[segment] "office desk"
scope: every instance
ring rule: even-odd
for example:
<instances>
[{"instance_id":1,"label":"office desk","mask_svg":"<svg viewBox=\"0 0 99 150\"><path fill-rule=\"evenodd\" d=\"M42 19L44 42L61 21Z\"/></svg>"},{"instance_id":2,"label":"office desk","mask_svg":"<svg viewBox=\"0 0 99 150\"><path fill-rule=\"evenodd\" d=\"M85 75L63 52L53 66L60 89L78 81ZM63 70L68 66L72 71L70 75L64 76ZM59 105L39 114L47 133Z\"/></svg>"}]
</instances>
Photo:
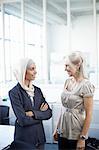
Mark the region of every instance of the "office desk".
<instances>
[{"instance_id":1,"label":"office desk","mask_svg":"<svg viewBox=\"0 0 99 150\"><path fill-rule=\"evenodd\" d=\"M13 141L14 135L14 126L4 125L0 125L0 150L8 145Z\"/></svg>"}]
</instances>

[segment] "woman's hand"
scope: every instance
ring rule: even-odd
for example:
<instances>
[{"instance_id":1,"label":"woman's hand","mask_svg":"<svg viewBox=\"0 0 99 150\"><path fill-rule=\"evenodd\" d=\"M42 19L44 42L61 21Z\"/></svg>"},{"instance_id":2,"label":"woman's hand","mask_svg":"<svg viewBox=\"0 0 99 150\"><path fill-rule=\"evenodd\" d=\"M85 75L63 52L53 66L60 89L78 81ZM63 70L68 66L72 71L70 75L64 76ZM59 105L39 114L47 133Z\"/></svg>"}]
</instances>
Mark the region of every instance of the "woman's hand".
<instances>
[{"instance_id":1,"label":"woman's hand","mask_svg":"<svg viewBox=\"0 0 99 150\"><path fill-rule=\"evenodd\" d=\"M26 111L25 114L26 112L26 116L33 117L34 115L35 114L31 111Z\"/></svg>"},{"instance_id":2,"label":"woman's hand","mask_svg":"<svg viewBox=\"0 0 99 150\"><path fill-rule=\"evenodd\" d=\"M85 140L83 140L79 139L77 143L77 147L76 150L85 150Z\"/></svg>"},{"instance_id":3,"label":"woman's hand","mask_svg":"<svg viewBox=\"0 0 99 150\"><path fill-rule=\"evenodd\" d=\"M42 103L40 109L42 111L46 111L48 108L48 104L46 103Z\"/></svg>"},{"instance_id":4,"label":"woman's hand","mask_svg":"<svg viewBox=\"0 0 99 150\"><path fill-rule=\"evenodd\" d=\"M57 141L58 141L58 135L57 131L54 131L53 136L54 140Z\"/></svg>"}]
</instances>

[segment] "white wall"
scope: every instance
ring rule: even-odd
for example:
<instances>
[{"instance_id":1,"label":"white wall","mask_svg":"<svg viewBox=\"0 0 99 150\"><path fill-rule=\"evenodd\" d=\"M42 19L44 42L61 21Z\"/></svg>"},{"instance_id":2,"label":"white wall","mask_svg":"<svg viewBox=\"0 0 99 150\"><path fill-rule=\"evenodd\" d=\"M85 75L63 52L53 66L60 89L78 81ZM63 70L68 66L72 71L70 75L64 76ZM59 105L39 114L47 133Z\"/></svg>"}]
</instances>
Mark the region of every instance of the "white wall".
<instances>
[{"instance_id":1,"label":"white wall","mask_svg":"<svg viewBox=\"0 0 99 150\"><path fill-rule=\"evenodd\" d=\"M96 62L97 58L96 49L96 44L94 30L93 16L91 15L87 15L83 16L77 16L72 20L71 31L71 50L75 51L76 50L84 52L86 57L87 65L91 69L87 70L89 72L91 73L89 74L91 82L95 85L97 84L97 80L96 78L97 76L96 71L97 67ZM68 29L66 25L49 25L48 28L48 48L50 52L50 56L51 60L50 65L51 63L52 70L50 70L51 77L52 83L57 83L60 79L60 83L63 83L64 77L64 70L62 71L63 68L62 67L63 64L61 64L62 57L69 53L70 51L70 49L68 49L69 45L68 36ZM97 15L97 39L99 39L99 29L98 31L99 25L99 15ZM97 45L99 50L99 40L97 40L98 44ZM56 74L53 73L53 68L55 69L54 72L56 72ZM55 78L57 81L53 81ZM54 57L54 62L53 60ZM99 55L98 56L99 58ZM99 63L99 60L98 61Z\"/></svg>"},{"instance_id":2,"label":"white wall","mask_svg":"<svg viewBox=\"0 0 99 150\"><path fill-rule=\"evenodd\" d=\"M51 25L50 27L49 25L48 31L50 31L49 34L49 40L48 38L49 42L50 45L51 51L56 52L62 52L60 53L64 52L63 53L67 50L68 46L67 39L67 29L65 25Z\"/></svg>"},{"instance_id":3,"label":"white wall","mask_svg":"<svg viewBox=\"0 0 99 150\"><path fill-rule=\"evenodd\" d=\"M85 52L93 51L94 49L94 37L93 30L94 32L93 17L89 15L87 16L83 16L77 17L76 16L74 20L72 20L72 24L71 29L72 27L71 34L71 44L72 50L83 50ZM60 51L61 52L69 51L68 48L68 29L66 25L49 25L48 28L49 33L48 31L49 35L50 33L48 41L50 42L51 48L50 46L52 52L52 50L58 52ZM98 22L99 24L99 19Z\"/></svg>"},{"instance_id":4,"label":"white wall","mask_svg":"<svg viewBox=\"0 0 99 150\"><path fill-rule=\"evenodd\" d=\"M81 16L76 18L72 23L72 40L71 45L73 50L83 50L85 52L92 52L94 49L94 43L95 45L94 36L94 30L93 17L89 15L87 16Z\"/></svg>"}]
</instances>

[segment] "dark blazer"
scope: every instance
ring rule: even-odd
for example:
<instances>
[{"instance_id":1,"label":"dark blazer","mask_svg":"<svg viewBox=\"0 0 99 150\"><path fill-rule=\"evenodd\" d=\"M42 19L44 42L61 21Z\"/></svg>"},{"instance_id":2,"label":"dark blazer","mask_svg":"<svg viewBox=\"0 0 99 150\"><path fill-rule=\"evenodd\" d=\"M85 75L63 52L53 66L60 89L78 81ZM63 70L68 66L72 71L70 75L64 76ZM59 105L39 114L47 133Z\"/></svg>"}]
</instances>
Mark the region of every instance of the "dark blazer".
<instances>
[{"instance_id":1,"label":"dark blazer","mask_svg":"<svg viewBox=\"0 0 99 150\"><path fill-rule=\"evenodd\" d=\"M51 111L50 106L46 111L42 111L41 112L40 107L43 102L46 103L45 98L44 98L40 88L34 86L34 105L32 105L32 102L29 96L25 90L21 87L19 83L14 87L14 88L9 91L9 95L12 107L16 116L15 128L14 139L15 141L19 141L26 142L28 144L36 146L39 144L44 144L46 140L45 137L44 129L43 127L42 120L46 120L51 118L52 116L52 109ZM34 117L32 117L26 116L25 112L30 110L33 111L34 115Z\"/></svg>"}]
</instances>

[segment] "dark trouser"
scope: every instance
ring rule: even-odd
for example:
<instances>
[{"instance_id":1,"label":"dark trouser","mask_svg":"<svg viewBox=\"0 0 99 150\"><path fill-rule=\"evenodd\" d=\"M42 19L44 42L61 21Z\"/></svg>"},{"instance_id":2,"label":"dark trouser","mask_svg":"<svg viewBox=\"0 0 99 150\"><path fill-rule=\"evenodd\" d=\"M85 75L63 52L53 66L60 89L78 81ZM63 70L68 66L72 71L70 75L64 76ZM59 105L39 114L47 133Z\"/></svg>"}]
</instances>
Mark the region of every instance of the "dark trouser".
<instances>
[{"instance_id":1,"label":"dark trouser","mask_svg":"<svg viewBox=\"0 0 99 150\"><path fill-rule=\"evenodd\" d=\"M65 138L59 136L58 139L58 149L61 150L76 150L77 142L77 140L69 140Z\"/></svg>"},{"instance_id":2,"label":"dark trouser","mask_svg":"<svg viewBox=\"0 0 99 150\"><path fill-rule=\"evenodd\" d=\"M35 150L44 150L45 146L44 144L42 145L38 145Z\"/></svg>"}]
</instances>

